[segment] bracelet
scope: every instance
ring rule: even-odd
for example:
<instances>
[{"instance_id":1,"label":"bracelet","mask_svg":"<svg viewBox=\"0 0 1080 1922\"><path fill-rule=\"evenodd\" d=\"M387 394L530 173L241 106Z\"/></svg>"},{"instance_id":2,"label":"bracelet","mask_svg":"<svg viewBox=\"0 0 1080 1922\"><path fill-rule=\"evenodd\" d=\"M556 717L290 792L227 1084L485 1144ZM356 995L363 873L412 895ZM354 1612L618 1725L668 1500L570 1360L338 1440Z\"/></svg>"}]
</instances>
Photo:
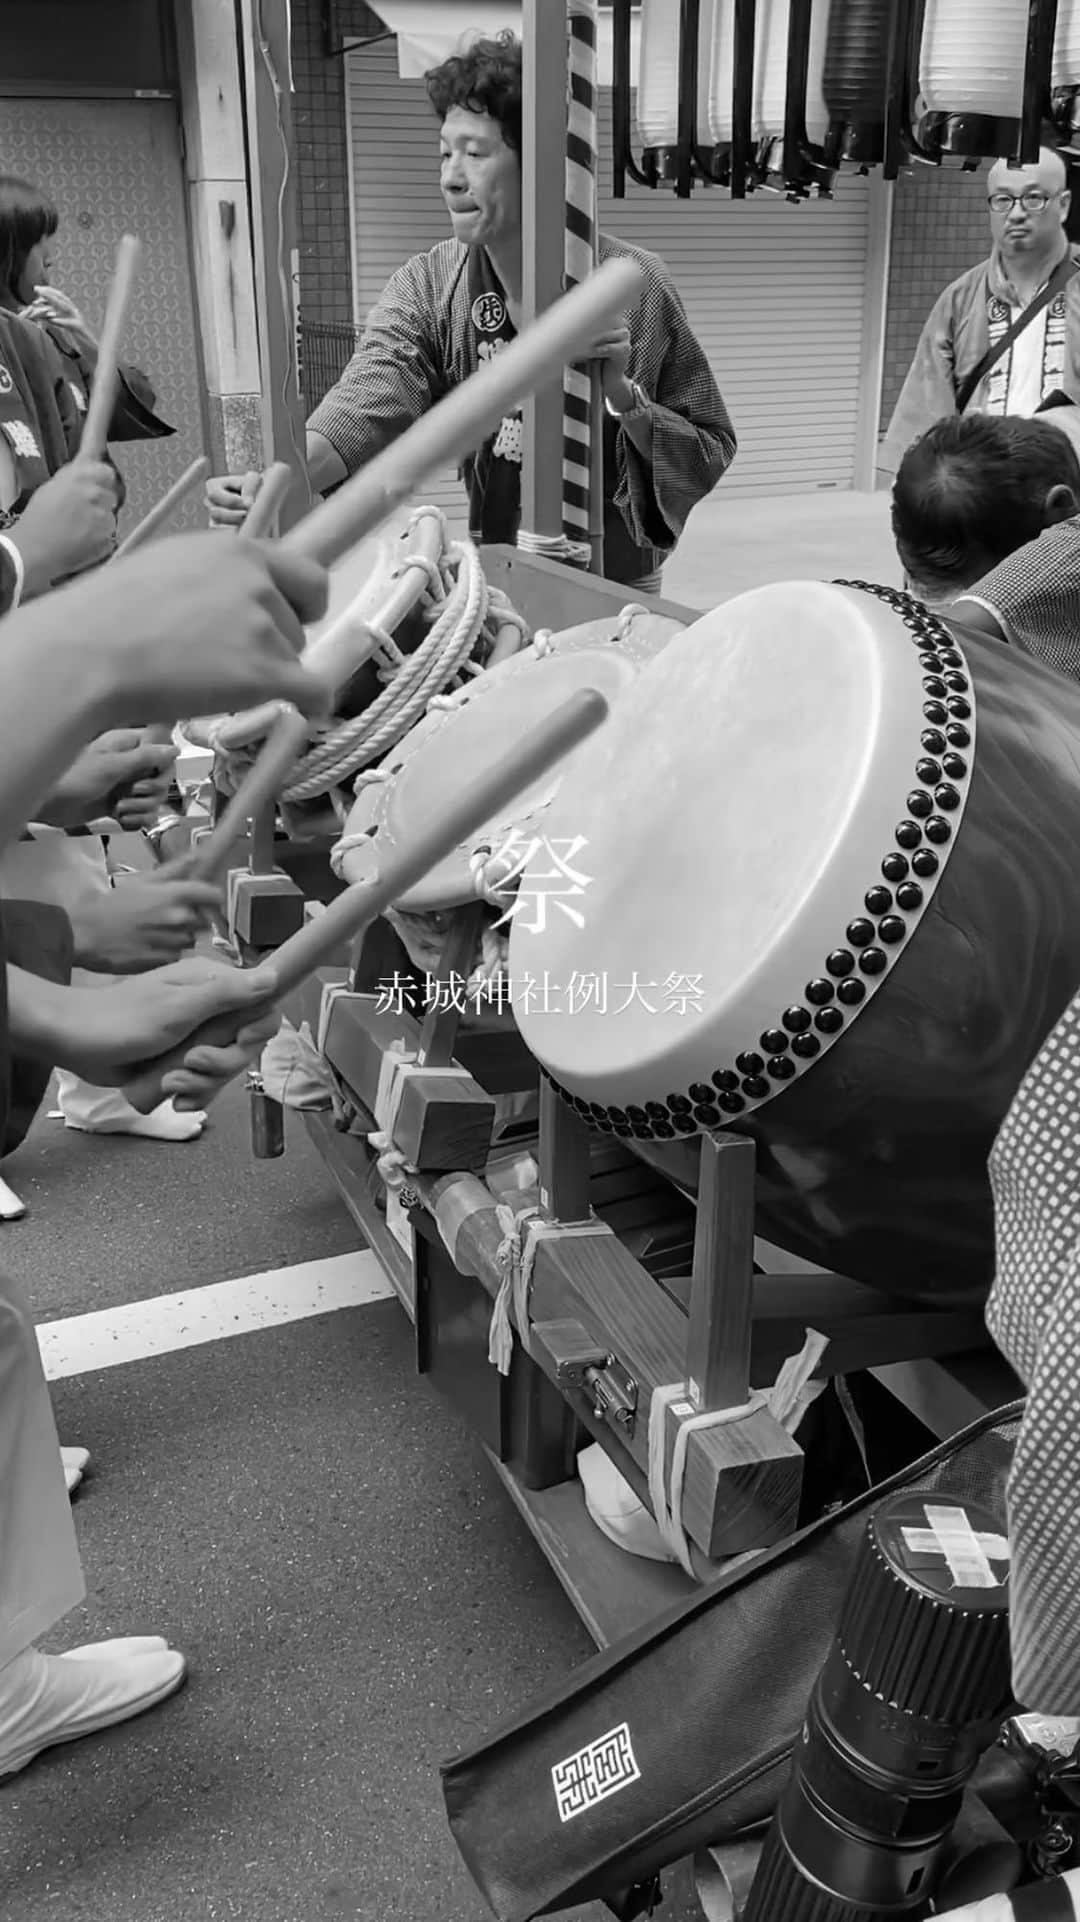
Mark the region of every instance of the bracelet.
<instances>
[{"instance_id":1,"label":"bracelet","mask_svg":"<svg viewBox=\"0 0 1080 1922\"><path fill-rule=\"evenodd\" d=\"M0 545L9 556L14 570L15 582L10 607L14 609L20 605L25 586L25 567L22 555L16 543L5 535L0 534Z\"/></svg>"},{"instance_id":2,"label":"bracelet","mask_svg":"<svg viewBox=\"0 0 1080 1922\"><path fill-rule=\"evenodd\" d=\"M152 826L143 830L144 837L150 846L156 849L166 833L176 826L182 825L183 816L173 813L161 816Z\"/></svg>"},{"instance_id":3,"label":"bracelet","mask_svg":"<svg viewBox=\"0 0 1080 1922\"><path fill-rule=\"evenodd\" d=\"M621 411L615 409L607 397L604 402L606 410L610 416L619 421L625 421L639 418L648 412L650 405L648 397L637 383L630 383L633 397L633 404L625 410Z\"/></svg>"}]
</instances>

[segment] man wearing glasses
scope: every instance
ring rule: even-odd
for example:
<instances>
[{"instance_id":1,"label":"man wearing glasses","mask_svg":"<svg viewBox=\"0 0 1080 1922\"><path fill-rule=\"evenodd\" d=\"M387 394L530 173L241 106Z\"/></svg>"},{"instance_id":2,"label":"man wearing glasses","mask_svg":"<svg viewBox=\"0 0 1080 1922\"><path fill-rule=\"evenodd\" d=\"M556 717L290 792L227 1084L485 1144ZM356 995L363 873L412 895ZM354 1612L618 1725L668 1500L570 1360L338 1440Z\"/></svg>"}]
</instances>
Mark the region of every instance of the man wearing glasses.
<instances>
[{"instance_id":1,"label":"man wearing glasses","mask_svg":"<svg viewBox=\"0 0 1080 1922\"><path fill-rule=\"evenodd\" d=\"M896 472L907 448L937 420L964 412L1029 417L1050 405L1080 402L1080 259L1064 231L1070 203L1065 164L1057 153L1043 147L1037 165L1017 169L999 159L988 176L988 202L993 249L989 258L959 277L939 297L925 325L877 462L889 477Z\"/></svg>"}]
</instances>

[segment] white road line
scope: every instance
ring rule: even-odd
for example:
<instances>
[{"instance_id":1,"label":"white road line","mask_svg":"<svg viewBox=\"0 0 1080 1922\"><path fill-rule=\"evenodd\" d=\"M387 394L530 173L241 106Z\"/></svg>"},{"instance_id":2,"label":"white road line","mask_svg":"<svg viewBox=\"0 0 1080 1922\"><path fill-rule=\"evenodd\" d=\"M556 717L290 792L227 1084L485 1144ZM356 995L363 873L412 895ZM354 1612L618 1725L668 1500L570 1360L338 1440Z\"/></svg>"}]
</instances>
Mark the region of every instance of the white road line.
<instances>
[{"instance_id":1,"label":"white road line","mask_svg":"<svg viewBox=\"0 0 1080 1922\"><path fill-rule=\"evenodd\" d=\"M394 1293L374 1253L364 1250L293 1266L41 1324L37 1332L46 1377L51 1380L83 1374L387 1298Z\"/></svg>"}]
</instances>

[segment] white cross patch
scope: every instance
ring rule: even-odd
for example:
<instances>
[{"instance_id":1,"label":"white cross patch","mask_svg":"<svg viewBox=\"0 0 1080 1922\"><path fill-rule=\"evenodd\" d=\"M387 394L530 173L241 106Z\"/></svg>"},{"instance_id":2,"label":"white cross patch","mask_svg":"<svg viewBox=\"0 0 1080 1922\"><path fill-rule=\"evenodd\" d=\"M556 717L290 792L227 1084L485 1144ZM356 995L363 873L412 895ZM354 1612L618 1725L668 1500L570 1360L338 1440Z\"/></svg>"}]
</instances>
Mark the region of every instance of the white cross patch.
<instances>
[{"instance_id":1,"label":"white cross patch","mask_svg":"<svg viewBox=\"0 0 1080 1922\"><path fill-rule=\"evenodd\" d=\"M40 451L33 432L23 421L9 421L0 424L16 455L26 458L40 458Z\"/></svg>"},{"instance_id":2,"label":"white cross patch","mask_svg":"<svg viewBox=\"0 0 1080 1922\"><path fill-rule=\"evenodd\" d=\"M996 1588L1002 1586L1007 1576L998 1576L993 1569L993 1562L1009 1563L1010 1551L1007 1539L1000 1534L976 1532L964 1508L942 1507L925 1504L924 1512L928 1525L926 1529L904 1527L901 1532L906 1546L915 1554L941 1555L948 1567L954 1587L977 1588Z\"/></svg>"}]
</instances>

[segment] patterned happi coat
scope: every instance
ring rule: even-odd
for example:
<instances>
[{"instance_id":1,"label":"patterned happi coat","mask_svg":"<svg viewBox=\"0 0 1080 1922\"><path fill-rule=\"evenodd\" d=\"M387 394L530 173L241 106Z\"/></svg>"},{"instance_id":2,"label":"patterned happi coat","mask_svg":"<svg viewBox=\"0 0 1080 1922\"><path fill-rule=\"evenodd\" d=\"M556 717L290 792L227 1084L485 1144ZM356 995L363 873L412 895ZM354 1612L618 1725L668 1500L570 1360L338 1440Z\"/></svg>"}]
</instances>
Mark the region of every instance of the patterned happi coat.
<instances>
[{"instance_id":1,"label":"patterned happi coat","mask_svg":"<svg viewBox=\"0 0 1080 1922\"><path fill-rule=\"evenodd\" d=\"M79 445L82 413L60 357L44 331L0 308L0 431L14 464L18 493L0 516L0 524L17 516L30 494L69 460Z\"/></svg>"},{"instance_id":2,"label":"patterned happi coat","mask_svg":"<svg viewBox=\"0 0 1080 1922\"><path fill-rule=\"evenodd\" d=\"M612 580L631 583L649 579L676 545L691 509L717 484L736 453L735 433L712 372L664 264L657 256L601 235L600 260L630 255L643 270L642 285L626 317L632 341L628 376L649 400L650 452L645 456L615 419L604 412L604 570ZM331 442L351 473L371 459L451 389L463 382L513 334L503 293L485 252L448 240L407 261L392 277L371 314L360 346L336 386L317 407L308 424ZM513 542L520 522L521 426L515 415L462 465L470 506L470 531L475 539Z\"/></svg>"},{"instance_id":3,"label":"patterned happi coat","mask_svg":"<svg viewBox=\"0 0 1080 1922\"><path fill-rule=\"evenodd\" d=\"M956 413L957 390L1011 325L1013 314L1008 277L996 252L987 260L968 270L942 292L926 321L877 461L884 472L895 473L908 447L939 420ZM1058 391L1080 403L1080 274L1075 274L1050 303L1046 318L1042 381L1043 399ZM1007 412L1010 348L977 386L964 412L999 414Z\"/></svg>"}]
</instances>

